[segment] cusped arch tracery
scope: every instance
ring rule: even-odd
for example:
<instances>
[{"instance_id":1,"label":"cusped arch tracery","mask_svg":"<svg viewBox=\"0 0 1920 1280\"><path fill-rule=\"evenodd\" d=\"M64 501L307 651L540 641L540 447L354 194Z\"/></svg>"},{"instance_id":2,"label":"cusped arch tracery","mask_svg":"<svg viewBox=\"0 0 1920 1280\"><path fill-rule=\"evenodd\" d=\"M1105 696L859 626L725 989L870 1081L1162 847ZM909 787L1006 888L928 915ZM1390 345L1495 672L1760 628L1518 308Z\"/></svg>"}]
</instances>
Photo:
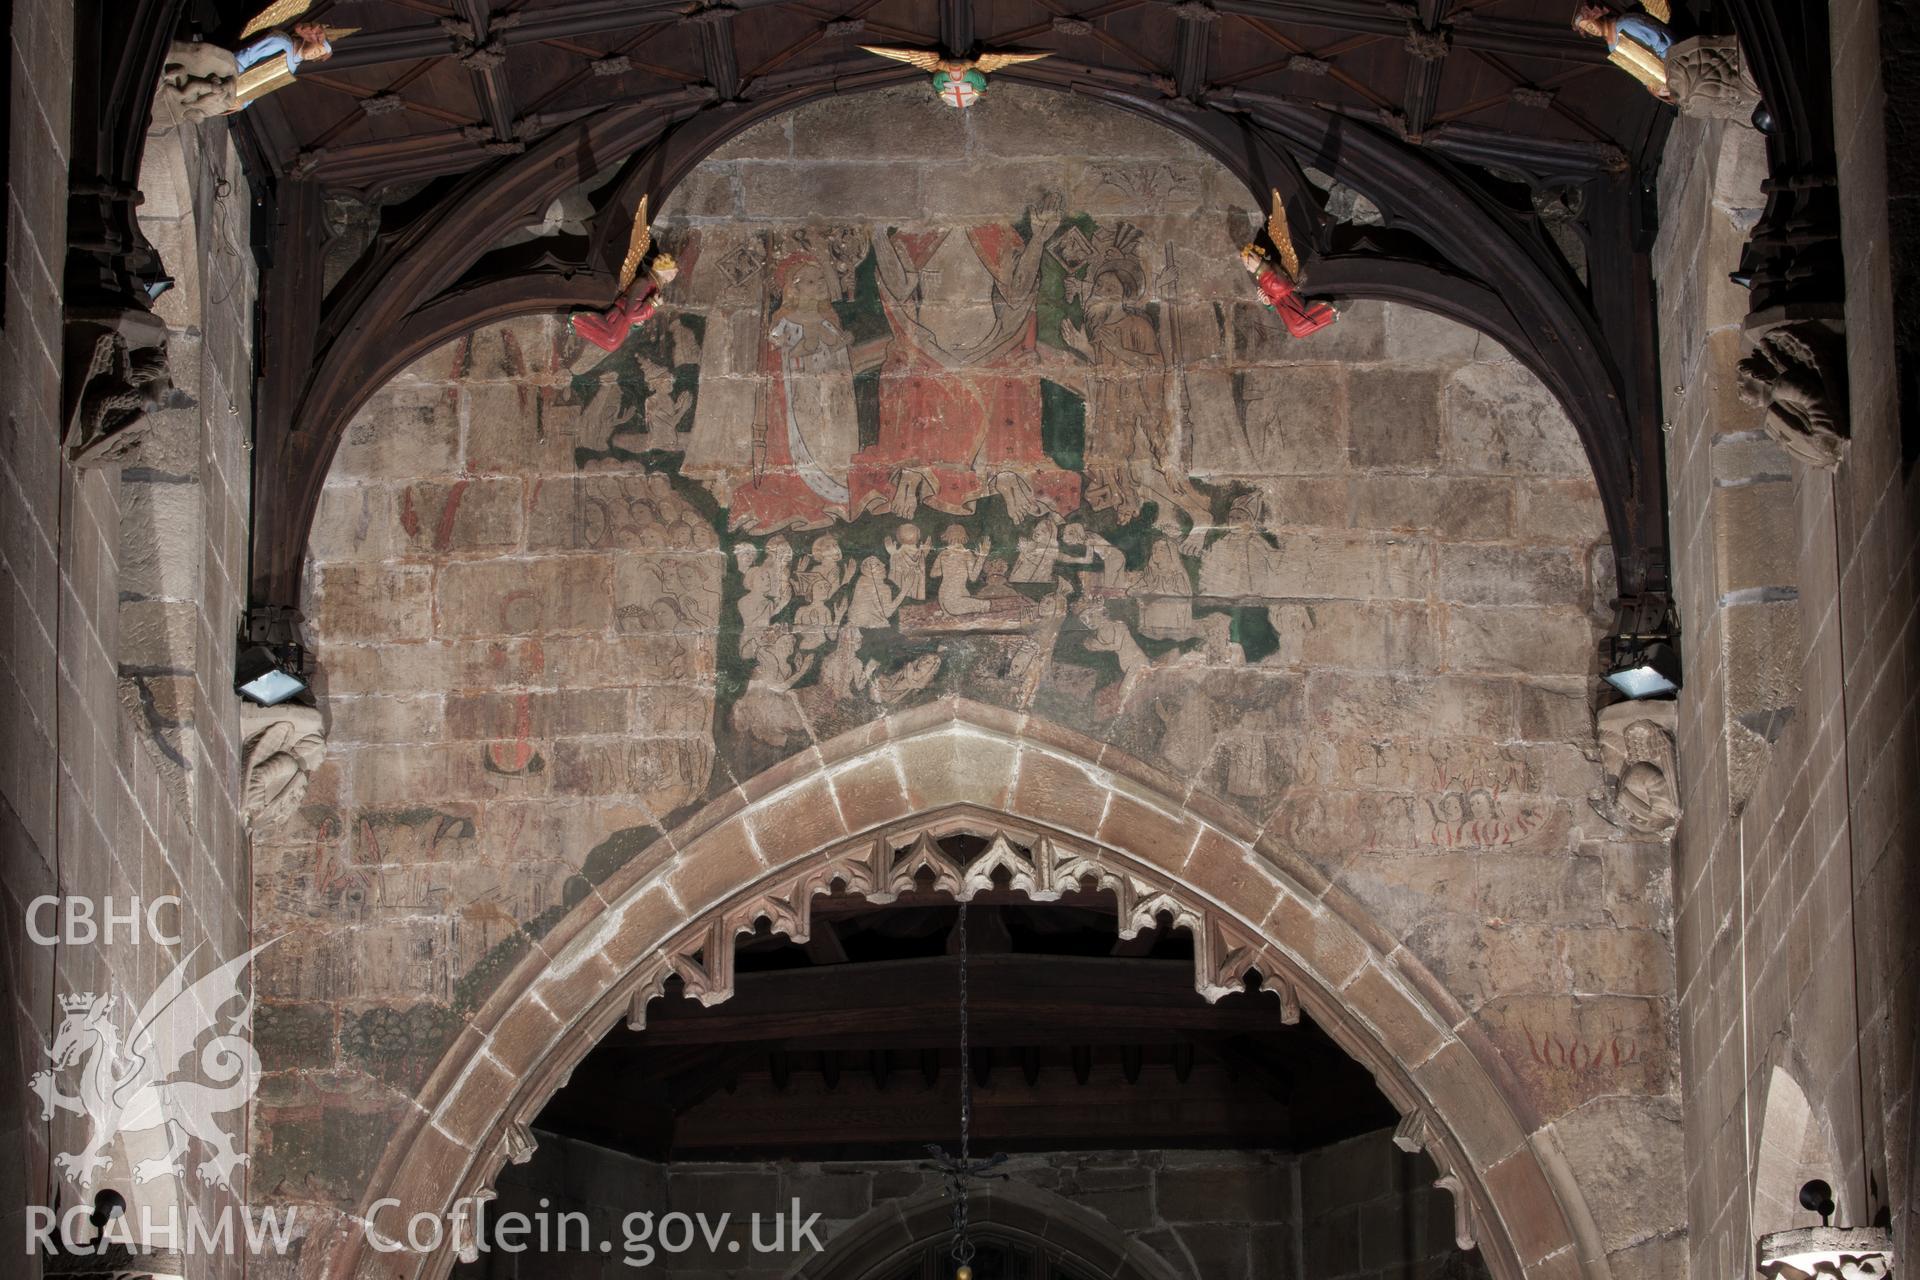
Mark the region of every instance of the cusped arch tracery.
<instances>
[{"instance_id":1,"label":"cusped arch tracery","mask_svg":"<svg viewBox=\"0 0 1920 1280\"><path fill-rule=\"evenodd\" d=\"M415 1116L389 1143L365 1202L391 1197L404 1213L445 1208L488 1191L503 1165L531 1156L530 1121L620 1018L640 1019L673 977L686 995L712 1005L731 995L733 939L764 924L798 938L807 933L816 897L851 892L882 901L931 888L966 899L988 887L1040 899L1081 887L1110 890L1122 930L1176 922L1194 933L1195 989L1212 1001L1257 982L1276 994L1276 1017L1308 1015L1366 1068L1404 1117L1399 1145L1428 1152L1460 1207L1457 1235L1480 1246L1493 1275L1516 1280L1541 1263L1608 1275L1572 1172L1535 1152L1517 1102L1458 1028L1466 1018L1412 957L1380 937L1337 888L1297 874L1235 814L1200 797L1169 796L1155 772L1041 722L951 698L790 759L723 798L600 885L509 974L428 1079ZM451 1260L385 1254L386 1275L441 1276ZM334 1258L330 1274L354 1275L372 1256L363 1233ZM946 837L974 836L978 847L958 857Z\"/></svg>"}]
</instances>

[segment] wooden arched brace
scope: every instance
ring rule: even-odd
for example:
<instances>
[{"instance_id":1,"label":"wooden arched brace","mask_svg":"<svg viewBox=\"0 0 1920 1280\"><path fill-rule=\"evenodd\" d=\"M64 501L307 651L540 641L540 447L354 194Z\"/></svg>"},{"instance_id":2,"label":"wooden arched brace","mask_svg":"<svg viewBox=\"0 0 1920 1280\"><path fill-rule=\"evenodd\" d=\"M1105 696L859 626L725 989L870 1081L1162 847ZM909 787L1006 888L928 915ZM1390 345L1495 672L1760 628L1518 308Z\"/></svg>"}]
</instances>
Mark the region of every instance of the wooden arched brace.
<instances>
[{"instance_id":1,"label":"wooden arched brace","mask_svg":"<svg viewBox=\"0 0 1920 1280\"><path fill-rule=\"evenodd\" d=\"M707 155L746 128L814 99L894 83L913 73L881 66L823 84L812 78L746 103L718 104L704 90L683 89L599 112L461 182L402 229L386 235L327 306L309 367L269 357L257 464L253 597L256 603L295 601L311 523L329 465L348 421L374 391L433 347L489 322L542 310L602 301L642 187L659 203ZM1123 72L1083 70L1054 60L1001 73L1037 85L1080 93L1155 120L1203 148L1246 182L1253 207L1269 189L1281 189L1307 249L1314 294L1390 298L1435 310L1503 340L1560 397L1586 444L1611 525L1624 591L1665 559L1663 506L1657 413L1628 391L1620 360L1571 274L1527 227L1476 186L1465 170L1389 135L1319 109L1267 102L1231 91L1196 109L1174 109ZM622 153L630 157L607 193L586 259L563 259L544 247L490 256L485 249L559 193L595 174ZM1377 201L1394 226L1412 234L1392 249L1362 246L1316 263L1327 238L1318 196L1300 173L1302 157Z\"/></svg>"}]
</instances>

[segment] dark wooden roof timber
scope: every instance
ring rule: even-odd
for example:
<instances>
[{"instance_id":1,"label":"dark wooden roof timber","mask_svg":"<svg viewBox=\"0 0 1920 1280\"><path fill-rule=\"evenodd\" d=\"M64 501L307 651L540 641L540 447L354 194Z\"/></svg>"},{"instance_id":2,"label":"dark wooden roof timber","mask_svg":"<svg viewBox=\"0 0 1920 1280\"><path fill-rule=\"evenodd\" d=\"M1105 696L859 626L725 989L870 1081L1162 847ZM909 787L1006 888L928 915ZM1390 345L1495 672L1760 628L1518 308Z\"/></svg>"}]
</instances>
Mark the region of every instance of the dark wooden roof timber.
<instances>
[{"instance_id":1,"label":"dark wooden roof timber","mask_svg":"<svg viewBox=\"0 0 1920 1280\"><path fill-rule=\"evenodd\" d=\"M1562 397L1583 438L1606 504L1624 593L1665 590L1667 557L1650 249L1652 184L1670 115L1567 27L1566 0L1106 0L1076 7L1067 0L461 0L321 0L314 15L363 30L239 120L262 209L263 259L253 601L293 605L313 511L338 438L355 410L385 378L444 339L486 321L602 296L641 189L663 201L674 183L739 130L810 100L910 81L917 73L855 52L859 40L1046 49L1056 56L999 75L1143 113L1200 143L1258 192L1280 187L1314 257L1316 292L1395 299L1433 308L1498 336ZM1730 0L1725 8L1773 114L1768 205L1748 250L1755 318L1834 312L1840 290L1825 8L1810 1ZM89 0L79 5L68 304L143 311L152 260L129 203L161 58L188 11L185 0L138 0L131 11ZM602 200L586 256L488 254L504 233L620 156L630 157ZM323 195L422 186L342 282L322 297ZM1578 188L1590 286L1556 256L1511 183ZM1383 230L1330 226L1301 171L1305 162L1367 195L1382 212ZM236 30L253 5L219 0L226 27Z\"/></svg>"}]
</instances>

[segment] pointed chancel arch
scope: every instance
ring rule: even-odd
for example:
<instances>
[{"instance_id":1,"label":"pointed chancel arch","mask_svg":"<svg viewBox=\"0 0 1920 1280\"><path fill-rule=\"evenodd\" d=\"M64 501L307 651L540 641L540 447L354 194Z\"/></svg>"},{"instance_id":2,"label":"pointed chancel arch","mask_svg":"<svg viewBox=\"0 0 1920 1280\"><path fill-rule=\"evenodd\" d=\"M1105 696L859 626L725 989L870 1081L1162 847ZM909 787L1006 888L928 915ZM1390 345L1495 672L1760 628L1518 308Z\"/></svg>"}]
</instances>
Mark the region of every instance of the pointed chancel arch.
<instances>
[{"instance_id":1,"label":"pointed chancel arch","mask_svg":"<svg viewBox=\"0 0 1920 1280\"><path fill-rule=\"evenodd\" d=\"M1367 1068L1404 1117L1396 1142L1429 1153L1460 1206L1460 1235L1477 1243L1495 1277L1611 1275L1578 1186L1549 1134L1539 1134L1495 1054L1420 961L1373 925L1355 901L1225 806L1126 756L1039 719L950 698L859 729L786 760L719 799L608 878L533 946L438 1062L411 1118L389 1142L364 1203L386 1202L372 1224L387 1237L414 1212L448 1213L465 1198L486 1194L505 1163L531 1155L530 1121L616 1021L640 1013L674 975L689 995L714 1004L732 994L732 939L762 920L797 937L806 932L815 896L846 890L884 899L909 887L922 866L959 895L1009 880L1037 899L1092 880L1115 891L1125 929L1169 915L1195 931L1196 987L1213 999L1258 976L1284 1019L1303 1010ZM445 1274L453 1256L379 1252L358 1232L329 1269L339 1276L435 1277ZM964 866L945 858L931 839L956 830L991 835L989 846Z\"/></svg>"}]
</instances>

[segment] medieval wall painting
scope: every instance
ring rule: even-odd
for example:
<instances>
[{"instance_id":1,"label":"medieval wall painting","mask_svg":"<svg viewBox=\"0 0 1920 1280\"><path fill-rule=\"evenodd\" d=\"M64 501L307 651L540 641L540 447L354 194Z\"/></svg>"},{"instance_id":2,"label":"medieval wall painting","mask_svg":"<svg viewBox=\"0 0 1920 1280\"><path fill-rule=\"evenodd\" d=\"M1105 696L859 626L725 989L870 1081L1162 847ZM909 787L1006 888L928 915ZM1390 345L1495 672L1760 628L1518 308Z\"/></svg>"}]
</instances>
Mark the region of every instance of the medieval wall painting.
<instances>
[{"instance_id":1,"label":"medieval wall painting","mask_svg":"<svg viewBox=\"0 0 1920 1280\"><path fill-rule=\"evenodd\" d=\"M407 489L393 551L447 554L425 609L392 594L385 607L450 636L545 636L533 667L603 629L596 653L617 667L622 651L693 703L667 719L651 694L636 745L572 752L508 707L477 758L488 775L636 796L662 824L808 744L949 691L1046 716L1107 739L1269 820L1277 804L1309 844L1323 804L1287 793L1314 773L1303 729L1336 730L1367 698L1309 697L1310 668L1444 672L1477 661L1451 649L1442 602L1531 608L1535 584L1569 588L1546 668L1584 677L1585 549L1454 551L1435 540L1518 536L1515 483L1449 451L1446 401L1470 370L1448 326L1421 329L1410 311L1399 361L1385 361L1382 309L1361 305L1345 323L1295 342L1252 300L1231 256L1237 227L1142 214L1126 201L1199 183L1182 165L1101 168L1063 191L1036 184L1015 215L944 220L662 224L681 269L658 314L612 354L582 342L552 316L497 325L423 361L390 388L429 429L439 393L459 406L447 451L482 475ZM1406 848L1533 847L1557 840L1568 815L1534 795L1462 777L1428 790L1388 835ZM390 471L389 441L351 436L342 467ZM1488 609L1476 635L1538 634ZM613 725L574 719L560 732L615 733ZM1491 732L1509 708L1497 706L1466 730ZM360 494L357 537L380 521ZM1219 265L1194 251L1217 240Z\"/></svg>"},{"instance_id":2,"label":"medieval wall painting","mask_svg":"<svg viewBox=\"0 0 1920 1280\"><path fill-rule=\"evenodd\" d=\"M1546 389L1486 338L1409 307L1355 301L1331 327L1296 341L1263 309L1235 255L1255 210L1237 181L1177 138L1074 98L1006 85L963 114L911 94L816 104L749 131L683 181L657 226L682 268L655 314L612 354L575 339L559 314L493 323L422 358L374 394L335 456L314 528L305 601L330 749L298 815L254 836L256 928L286 935L260 961L263 1026L327 1028L313 1048L265 1050L352 1082L352 1096L263 1092L276 1140L255 1185L299 1184L314 1164L287 1134L351 1134L372 1160L416 1073L551 926L618 868L668 854L667 834L713 797L812 745L953 692L1081 732L1241 810L1281 849L1335 881L1473 1011L1544 1113L1672 1084L1665 850L1611 825L1587 800L1601 783L1590 708L1596 601L1610 593L1603 520L1577 436Z\"/></svg>"},{"instance_id":3,"label":"medieval wall painting","mask_svg":"<svg viewBox=\"0 0 1920 1280\"><path fill-rule=\"evenodd\" d=\"M649 631L718 626L715 728L727 786L805 745L945 690L1076 721L1126 722L1148 751L1189 774L1217 773L1226 794L1258 798L1270 787L1256 689L1238 709L1231 690L1206 691L1195 672L1257 663L1277 647L1265 604L1305 577L1260 523L1270 499L1256 486L1193 480L1186 367L1220 353L1220 325L1181 334L1180 309L1161 300L1174 282L1173 249L1124 219L1098 219L1045 192L1016 220L926 227L845 224L683 235L679 289L710 301L704 313L673 307L612 357L586 347L570 361L579 469L640 472L707 514L725 553L716 582L710 561L650 561L619 591L618 618ZM1280 391L1255 379L1251 397L1236 387L1230 408L1254 462L1281 423L1259 401ZM627 516L596 510L583 515L598 532Z\"/></svg>"}]
</instances>

